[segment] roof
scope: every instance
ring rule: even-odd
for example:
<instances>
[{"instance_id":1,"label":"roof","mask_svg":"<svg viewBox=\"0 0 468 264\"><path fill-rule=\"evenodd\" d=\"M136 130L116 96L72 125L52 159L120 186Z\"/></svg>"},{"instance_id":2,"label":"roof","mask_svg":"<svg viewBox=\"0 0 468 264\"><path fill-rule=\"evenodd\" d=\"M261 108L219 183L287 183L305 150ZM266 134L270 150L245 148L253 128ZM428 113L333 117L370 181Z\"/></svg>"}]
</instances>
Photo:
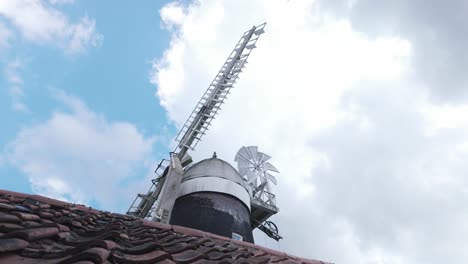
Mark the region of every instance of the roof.
<instances>
[{"instance_id":1,"label":"roof","mask_svg":"<svg viewBox=\"0 0 468 264\"><path fill-rule=\"evenodd\" d=\"M239 173L232 165L225 161L214 157L212 158L204 159L189 167L185 172L183 176L182 181L184 181L195 178L200 177L208 177L210 176L222 178L232 181L240 185L244 188L246 188L245 182Z\"/></svg>"},{"instance_id":2,"label":"roof","mask_svg":"<svg viewBox=\"0 0 468 264\"><path fill-rule=\"evenodd\" d=\"M0 263L186 263L304 263L317 264L325 262L300 258L277 251L242 241L236 241L210 233L180 226L170 225L144 220L131 216L101 211L82 205L73 204L41 196L0 190Z\"/></svg>"}]
</instances>

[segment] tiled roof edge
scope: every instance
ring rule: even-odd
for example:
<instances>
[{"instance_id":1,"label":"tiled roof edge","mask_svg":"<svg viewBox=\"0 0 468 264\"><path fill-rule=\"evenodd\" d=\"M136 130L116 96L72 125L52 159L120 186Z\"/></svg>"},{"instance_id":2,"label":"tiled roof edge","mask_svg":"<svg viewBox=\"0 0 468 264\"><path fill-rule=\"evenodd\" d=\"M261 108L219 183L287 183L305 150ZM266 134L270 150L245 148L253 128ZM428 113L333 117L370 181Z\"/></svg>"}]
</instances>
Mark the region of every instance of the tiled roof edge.
<instances>
[{"instance_id":1,"label":"tiled roof edge","mask_svg":"<svg viewBox=\"0 0 468 264\"><path fill-rule=\"evenodd\" d=\"M204 237L231 242L239 246L253 248L275 256L292 258L302 263L319 264L333 264L317 260L302 258L287 254L287 253L264 247L244 241L240 241L221 236L211 233L191 228L181 226L165 224L144 219L141 219L143 226L152 227L165 230L170 230L185 235L197 237ZM66 208L70 210L77 210L97 214L108 213L108 212L99 210L79 204L75 204L54 199L42 196L4 190L0 189L0 195L9 196L28 199L43 203ZM116 213L112 213L115 215L120 215L123 217L135 218L134 216L124 215Z\"/></svg>"}]
</instances>

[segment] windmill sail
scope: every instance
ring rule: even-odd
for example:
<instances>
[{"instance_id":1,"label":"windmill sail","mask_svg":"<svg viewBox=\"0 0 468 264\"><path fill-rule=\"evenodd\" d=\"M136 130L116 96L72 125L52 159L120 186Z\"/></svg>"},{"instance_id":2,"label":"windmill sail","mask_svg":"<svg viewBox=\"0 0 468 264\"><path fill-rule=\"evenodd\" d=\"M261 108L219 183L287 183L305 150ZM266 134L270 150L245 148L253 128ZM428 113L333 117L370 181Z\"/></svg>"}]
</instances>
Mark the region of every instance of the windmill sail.
<instances>
[{"instance_id":1,"label":"windmill sail","mask_svg":"<svg viewBox=\"0 0 468 264\"><path fill-rule=\"evenodd\" d=\"M183 157L188 149L194 150L200 140L202 135L204 135L221 106L224 102L232 86L236 81L241 71L245 66L248 58L261 34L264 32L265 23L264 23L245 32L227 59L190 115L175 139L178 143L174 151L179 153L179 158Z\"/></svg>"}]
</instances>

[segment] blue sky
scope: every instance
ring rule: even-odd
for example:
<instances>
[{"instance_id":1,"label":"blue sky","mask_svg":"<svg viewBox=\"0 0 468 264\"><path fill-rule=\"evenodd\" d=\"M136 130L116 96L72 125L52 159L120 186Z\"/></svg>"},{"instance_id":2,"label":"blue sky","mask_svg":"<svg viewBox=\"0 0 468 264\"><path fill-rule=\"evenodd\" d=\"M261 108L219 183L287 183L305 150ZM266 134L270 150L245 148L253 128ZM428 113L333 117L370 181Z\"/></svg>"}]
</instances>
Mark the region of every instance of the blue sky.
<instances>
[{"instance_id":1,"label":"blue sky","mask_svg":"<svg viewBox=\"0 0 468 264\"><path fill-rule=\"evenodd\" d=\"M59 11L72 22L78 21L81 17L86 16L96 21L95 33L100 35L102 39L98 45L75 52L70 52L51 43L42 43L26 39L9 18L0 14L0 20L12 33L7 47L3 47L0 53L1 70L0 85L0 118L2 122L0 137L0 145L5 149L8 143L14 140L21 128L44 122L58 109L65 110L63 105L55 99L51 91L58 89L75 96L87 104L89 108L103 116L110 122L125 121L133 124L146 136L160 134L163 129L170 135L174 132L174 127L166 118L165 112L154 95L155 91L154 86L148 81L153 59L157 59L168 46L170 40L168 32L161 27L159 9L166 3L162 1L141 1L137 4L129 0L110 7L106 1L79 1L69 4L53 5L44 1L40 3L47 8ZM0 167L0 188L30 193L33 191L26 175L14 166L5 162ZM13 99L9 89L13 85L7 76L8 66L17 61L20 65L16 71L21 80L22 95L17 99ZM166 145L155 143L152 148L156 156L167 151ZM20 100L28 110L14 110L12 100Z\"/></svg>"}]
</instances>

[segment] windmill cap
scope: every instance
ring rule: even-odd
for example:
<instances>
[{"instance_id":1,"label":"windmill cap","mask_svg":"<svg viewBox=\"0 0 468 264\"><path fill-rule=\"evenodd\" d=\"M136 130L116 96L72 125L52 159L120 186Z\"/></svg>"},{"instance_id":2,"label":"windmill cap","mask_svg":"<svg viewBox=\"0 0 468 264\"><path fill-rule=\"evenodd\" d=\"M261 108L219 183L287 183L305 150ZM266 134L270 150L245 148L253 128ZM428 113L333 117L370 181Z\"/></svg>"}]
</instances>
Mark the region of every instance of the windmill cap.
<instances>
[{"instance_id":1,"label":"windmill cap","mask_svg":"<svg viewBox=\"0 0 468 264\"><path fill-rule=\"evenodd\" d=\"M227 162L216 157L205 159L193 165L185 171L182 177L182 182L192 179L202 177L214 177L223 178L230 181L234 182L240 185L244 188L247 189L245 182L237 170L231 165Z\"/></svg>"},{"instance_id":2,"label":"windmill cap","mask_svg":"<svg viewBox=\"0 0 468 264\"><path fill-rule=\"evenodd\" d=\"M227 162L217 158L210 158L201 161L193 165L185 171L182 177L179 194L179 197L193 193L204 192L214 192L228 194L240 200L250 211L250 195L245 182L236 169Z\"/></svg>"}]
</instances>

